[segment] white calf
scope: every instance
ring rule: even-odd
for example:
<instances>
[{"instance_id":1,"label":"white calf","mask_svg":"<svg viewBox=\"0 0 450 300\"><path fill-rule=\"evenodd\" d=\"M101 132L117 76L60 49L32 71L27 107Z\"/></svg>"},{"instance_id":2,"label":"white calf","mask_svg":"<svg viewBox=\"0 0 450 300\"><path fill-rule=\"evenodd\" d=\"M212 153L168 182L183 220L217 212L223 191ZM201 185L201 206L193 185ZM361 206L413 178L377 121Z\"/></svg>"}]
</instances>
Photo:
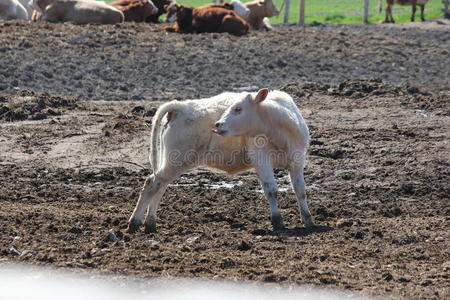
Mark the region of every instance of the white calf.
<instances>
[{"instance_id":1,"label":"white calf","mask_svg":"<svg viewBox=\"0 0 450 300\"><path fill-rule=\"evenodd\" d=\"M151 140L151 161L154 173L147 178L134 211L129 221L128 232L136 232L144 220L144 214L149 209L145 221L145 232L154 232L156 228L156 212L161 198L169 183L186 171L201 165L205 165L231 173L236 173L253 167L257 172L266 197L269 201L273 228L279 230L284 228L277 202L277 186L272 168L285 168L289 170L292 183L298 201L301 217L306 226L314 226L313 221L307 205L303 172L306 152L309 144L309 130L300 112L289 95L283 92L262 89L255 93L224 93L211 98L181 102L173 101L162 105L154 115Z\"/></svg>"}]
</instances>

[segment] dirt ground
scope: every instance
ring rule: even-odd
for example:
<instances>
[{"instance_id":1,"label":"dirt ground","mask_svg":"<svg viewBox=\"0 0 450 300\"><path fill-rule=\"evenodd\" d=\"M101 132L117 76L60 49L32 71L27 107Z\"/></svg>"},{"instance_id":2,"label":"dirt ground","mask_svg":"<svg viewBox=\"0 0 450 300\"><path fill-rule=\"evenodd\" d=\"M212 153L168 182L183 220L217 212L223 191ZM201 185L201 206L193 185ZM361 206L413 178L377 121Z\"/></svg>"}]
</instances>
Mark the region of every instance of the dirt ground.
<instances>
[{"instance_id":1,"label":"dirt ground","mask_svg":"<svg viewBox=\"0 0 450 300\"><path fill-rule=\"evenodd\" d=\"M0 261L29 263L148 278L163 276L218 278L315 285L399 298L422 299L444 299L450 297L449 119L450 115L450 26L444 22L429 22L420 27L399 25L278 27L272 33L254 32L240 38L224 34L180 35L161 32L161 26L130 24L110 26L80 26L12 21L0 24ZM309 125L312 139L306 170L308 202L318 227L306 230L302 225L286 172L275 170L280 189L280 206L287 230L278 233L271 230L268 205L253 171L231 176L205 169L186 174L168 188L161 204L157 234L126 234L127 222L146 176L150 173L148 160L149 126L156 108L164 101L209 96L224 91L254 90L261 87L277 88L291 93Z\"/></svg>"}]
</instances>

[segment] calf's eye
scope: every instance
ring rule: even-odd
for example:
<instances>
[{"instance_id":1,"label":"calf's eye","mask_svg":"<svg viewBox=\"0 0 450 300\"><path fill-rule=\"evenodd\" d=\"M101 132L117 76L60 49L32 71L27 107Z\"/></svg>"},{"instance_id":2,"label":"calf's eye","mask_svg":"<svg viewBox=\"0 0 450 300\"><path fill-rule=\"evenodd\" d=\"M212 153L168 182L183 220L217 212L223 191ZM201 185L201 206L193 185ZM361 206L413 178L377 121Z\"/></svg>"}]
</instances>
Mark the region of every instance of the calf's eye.
<instances>
[{"instance_id":1,"label":"calf's eye","mask_svg":"<svg viewBox=\"0 0 450 300\"><path fill-rule=\"evenodd\" d=\"M242 109L241 107L238 107L234 108L234 110L235 113L239 113L243 110Z\"/></svg>"}]
</instances>

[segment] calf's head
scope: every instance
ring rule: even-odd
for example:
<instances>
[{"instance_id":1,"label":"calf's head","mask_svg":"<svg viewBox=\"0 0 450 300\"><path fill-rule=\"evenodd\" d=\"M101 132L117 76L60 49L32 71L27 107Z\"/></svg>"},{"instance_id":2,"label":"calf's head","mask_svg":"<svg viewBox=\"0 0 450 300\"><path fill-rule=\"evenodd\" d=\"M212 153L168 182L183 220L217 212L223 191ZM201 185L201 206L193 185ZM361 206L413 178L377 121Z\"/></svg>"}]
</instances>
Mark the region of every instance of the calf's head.
<instances>
[{"instance_id":1,"label":"calf's head","mask_svg":"<svg viewBox=\"0 0 450 300\"><path fill-rule=\"evenodd\" d=\"M146 17L149 16L156 14L160 11L159 10L154 3L150 0L143 0L142 3L145 10Z\"/></svg>"},{"instance_id":2,"label":"calf's head","mask_svg":"<svg viewBox=\"0 0 450 300\"><path fill-rule=\"evenodd\" d=\"M252 137L261 134L261 129L264 128L264 120L262 120L259 113L260 103L266 99L269 92L269 90L265 88L258 91L256 95L248 94L240 100L236 102L227 109L216 123L213 129L213 132L226 137L235 136L248 136Z\"/></svg>"},{"instance_id":3,"label":"calf's head","mask_svg":"<svg viewBox=\"0 0 450 300\"><path fill-rule=\"evenodd\" d=\"M179 5L178 5L175 1L171 3L164 6L164 9L167 14L166 17L166 22L175 22L177 19L177 13Z\"/></svg>"}]
</instances>

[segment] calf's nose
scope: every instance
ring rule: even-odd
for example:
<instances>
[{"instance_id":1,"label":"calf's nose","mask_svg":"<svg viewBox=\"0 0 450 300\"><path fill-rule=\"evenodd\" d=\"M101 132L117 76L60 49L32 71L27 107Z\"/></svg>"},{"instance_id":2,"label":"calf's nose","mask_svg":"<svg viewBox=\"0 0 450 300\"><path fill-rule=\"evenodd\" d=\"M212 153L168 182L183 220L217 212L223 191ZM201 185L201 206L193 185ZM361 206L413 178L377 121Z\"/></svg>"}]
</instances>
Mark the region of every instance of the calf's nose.
<instances>
[{"instance_id":1,"label":"calf's nose","mask_svg":"<svg viewBox=\"0 0 450 300\"><path fill-rule=\"evenodd\" d=\"M221 122L216 122L215 125L216 128L219 128L221 126Z\"/></svg>"}]
</instances>

